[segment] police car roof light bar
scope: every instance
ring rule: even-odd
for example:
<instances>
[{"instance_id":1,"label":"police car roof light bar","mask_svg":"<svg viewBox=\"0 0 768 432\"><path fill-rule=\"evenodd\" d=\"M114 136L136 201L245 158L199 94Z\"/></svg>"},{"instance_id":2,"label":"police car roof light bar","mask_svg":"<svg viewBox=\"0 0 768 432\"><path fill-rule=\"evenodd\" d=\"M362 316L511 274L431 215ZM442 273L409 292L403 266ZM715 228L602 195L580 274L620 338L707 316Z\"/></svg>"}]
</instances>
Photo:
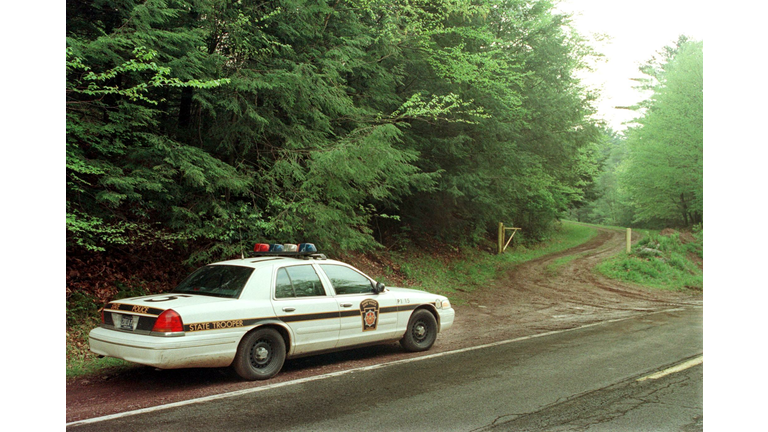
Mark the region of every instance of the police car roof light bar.
<instances>
[{"instance_id":1,"label":"police car roof light bar","mask_svg":"<svg viewBox=\"0 0 768 432\"><path fill-rule=\"evenodd\" d=\"M251 256L269 256L288 257L323 259L327 259L327 257L323 254L318 253L315 245L310 243L292 244L276 244L256 243Z\"/></svg>"}]
</instances>

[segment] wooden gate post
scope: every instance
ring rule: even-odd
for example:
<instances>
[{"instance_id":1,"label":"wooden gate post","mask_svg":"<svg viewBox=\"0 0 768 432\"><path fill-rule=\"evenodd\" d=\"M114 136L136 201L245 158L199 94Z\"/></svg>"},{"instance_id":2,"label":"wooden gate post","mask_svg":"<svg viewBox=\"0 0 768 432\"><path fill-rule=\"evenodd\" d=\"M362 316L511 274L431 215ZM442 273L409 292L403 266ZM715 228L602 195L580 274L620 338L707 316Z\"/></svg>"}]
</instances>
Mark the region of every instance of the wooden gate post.
<instances>
[{"instance_id":1,"label":"wooden gate post","mask_svg":"<svg viewBox=\"0 0 768 432\"><path fill-rule=\"evenodd\" d=\"M502 222L499 223L498 234L498 250L497 254L502 254L504 246L504 241L505 233L504 226Z\"/></svg>"}]
</instances>

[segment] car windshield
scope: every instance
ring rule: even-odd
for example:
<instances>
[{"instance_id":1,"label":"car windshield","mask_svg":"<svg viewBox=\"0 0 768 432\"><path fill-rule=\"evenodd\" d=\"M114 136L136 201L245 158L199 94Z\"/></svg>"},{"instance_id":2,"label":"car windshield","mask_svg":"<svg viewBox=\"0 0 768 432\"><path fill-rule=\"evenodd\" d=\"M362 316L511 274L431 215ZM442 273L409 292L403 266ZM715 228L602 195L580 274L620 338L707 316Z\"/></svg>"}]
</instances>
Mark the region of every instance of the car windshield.
<instances>
[{"instance_id":1,"label":"car windshield","mask_svg":"<svg viewBox=\"0 0 768 432\"><path fill-rule=\"evenodd\" d=\"M182 283L175 288L172 292L176 293L195 294L229 298L237 298L248 280L254 269L247 267L220 265L210 265L198 269L187 277Z\"/></svg>"}]
</instances>

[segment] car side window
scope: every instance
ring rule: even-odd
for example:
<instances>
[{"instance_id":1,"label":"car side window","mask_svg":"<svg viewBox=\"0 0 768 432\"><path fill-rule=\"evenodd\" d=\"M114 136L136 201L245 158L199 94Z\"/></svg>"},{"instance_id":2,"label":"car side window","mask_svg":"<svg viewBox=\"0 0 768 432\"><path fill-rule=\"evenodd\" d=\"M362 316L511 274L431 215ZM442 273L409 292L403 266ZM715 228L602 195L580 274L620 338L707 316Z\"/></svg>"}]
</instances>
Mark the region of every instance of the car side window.
<instances>
[{"instance_id":1,"label":"car side window","mask_svg":"<svg viewBox=\"0 0 768 432\"><path fill-rule=\"evenodd\" d=\"M336 294L351 294L372 293L372 288L371 281L366 277L358 272L347 267L336 265L320 265L330 280Z\"/></svg>"},{"instance_id":2,"label":"car side window","mask_svg":"<svg viewBox=\"0 0 768 432\"><path fill-rule=\"evenodd\" d=\"M312 266L308 265L285 267L278 270L275 291L275 298L286 298L303 297L324 296L325 292L319 277Z\"/></svg>"}]
</instances>

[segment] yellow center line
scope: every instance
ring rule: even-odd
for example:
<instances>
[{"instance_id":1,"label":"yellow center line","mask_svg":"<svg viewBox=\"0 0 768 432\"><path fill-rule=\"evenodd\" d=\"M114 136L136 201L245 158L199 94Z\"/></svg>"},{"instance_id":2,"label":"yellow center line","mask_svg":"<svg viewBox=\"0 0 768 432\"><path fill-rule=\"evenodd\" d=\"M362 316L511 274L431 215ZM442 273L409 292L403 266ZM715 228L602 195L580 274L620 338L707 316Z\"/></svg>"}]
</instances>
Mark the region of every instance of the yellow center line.
<instances>
[{"instance_id":1,"label":"yellow center line","mask_svg":"<svg viewBox=\"0 0 768 432\"><path fill-rule=\"evenodd\" d=\"M668 375L682 371L689 368L703 363L703 355L698 357L690 360L673 367L669 368L653 374L637 379L637 381L644 381L650 379L654 380Z\"/></svg>"}]
</instances>

